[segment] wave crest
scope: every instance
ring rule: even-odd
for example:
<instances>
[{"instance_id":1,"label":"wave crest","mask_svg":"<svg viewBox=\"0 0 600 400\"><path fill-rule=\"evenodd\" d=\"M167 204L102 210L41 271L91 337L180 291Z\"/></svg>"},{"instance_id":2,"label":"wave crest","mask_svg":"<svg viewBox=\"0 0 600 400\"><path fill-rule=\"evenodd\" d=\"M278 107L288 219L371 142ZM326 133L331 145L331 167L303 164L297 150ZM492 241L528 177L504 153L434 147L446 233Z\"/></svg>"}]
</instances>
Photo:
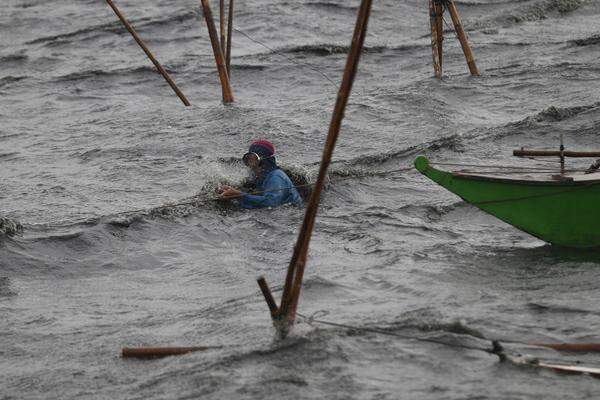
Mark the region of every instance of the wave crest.
<instances>
[{"instance_id":1,"label":"wave crest","mask_svg":"<svg viewBox=\"0 0 600 400\"><path fill-rule=\"evenodd\" d=\"M17 221L6 218L0 217L0 233L8 236L12 236L20 234L23 232L23 226Z\"/></svg>"}]
</instances>

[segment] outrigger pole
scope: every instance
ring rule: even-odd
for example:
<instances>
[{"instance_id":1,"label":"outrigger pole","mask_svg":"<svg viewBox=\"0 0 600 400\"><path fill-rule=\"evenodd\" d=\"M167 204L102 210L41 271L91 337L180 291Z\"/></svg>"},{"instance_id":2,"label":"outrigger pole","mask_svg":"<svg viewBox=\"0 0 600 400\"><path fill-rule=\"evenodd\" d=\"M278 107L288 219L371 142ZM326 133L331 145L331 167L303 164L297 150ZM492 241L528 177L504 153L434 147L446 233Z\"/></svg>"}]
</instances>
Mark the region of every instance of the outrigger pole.
<instances>
[{"instance_id":1,"label":"outrigger pole","mask_svg":"<svg viewBox=\"0 0 600 400\"><path fill-rule=\"evenodd\" d=\"M282 338L286 337L294 323L310 241L327 172L340 131L341 125L356 73L366 34L372 4L372 0L362 0L359 10L352 40L341 85L338 94L330 125L317 180L309 200L304 218L287 272L280 306L278 307L263 277L257 280L270 310L274 324Z\"/></svg>"},{"instance_id":2,"label":"outrigger pole","mask_svg":"<svg viewBox=\"0 0 600 400\"><path fill-rule=\"evenodd\" d=\"M454 0L429 0L429 9L431 33L432 51L435 78L441 79L443 67L443 15L445 8L449 11L455 30L457 36L466 59L469 70L471 75L475 76L479 75L470 46L456 7Z\"/></svg>"},{"instance_id":3,"label":"outrigger pole","mask_svg":"<svg viewBox=\"0 0 600 400\"><path fill-rule=\"evenodd\" d=\"M108 4L112 9L122 23L132 36L137 43L167 82L186 107L191 105L185 96L177 86L170 76L154 56L140 37L113 2L112 0L106 0Z\"/></svg>"},{"instance_id":4,"label":"outrigger pole","mask_svg":"<svg viewBox=\"0 0 600 400\"><path fill-rule=\"evenodd\" d=\"M201 0L201 3L207 26L213 51L219 75L222 91L223 103L230 103L234 101L233 94L230 85L229 77L226 66L225 59L223 52L223 47L220 43L213 18L212 12L210 8L209 0ZM222 32L221 40L224 40L224 12L223 7L220 7L221 11L221 34ZM223 0L221 0L221 5L223 4Z\"/></svg>"}]
</instances>

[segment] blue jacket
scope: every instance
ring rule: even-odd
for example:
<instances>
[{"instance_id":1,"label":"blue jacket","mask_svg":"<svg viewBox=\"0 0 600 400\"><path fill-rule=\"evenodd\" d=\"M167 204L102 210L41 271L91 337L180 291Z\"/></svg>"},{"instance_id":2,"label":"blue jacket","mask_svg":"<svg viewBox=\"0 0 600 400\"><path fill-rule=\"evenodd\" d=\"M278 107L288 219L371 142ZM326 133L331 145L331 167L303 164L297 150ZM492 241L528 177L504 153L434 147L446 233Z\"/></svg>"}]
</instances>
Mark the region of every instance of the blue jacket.
<instances>
[{"instance_id":1,"label":"blue jacket","mask_svg":"<svg viewBox=\"0 0 600 400\"><path fill-rule=\"evenodd\" d=\"M280 169L276 168L268 172L262 180L258 181L256 189L258 193L257 195L247 194L243 195L240 202L240 206L247 209L252 209L278 206L290 203L298 206L304 202L289 177Z\"/></svg>"}]
</instances>

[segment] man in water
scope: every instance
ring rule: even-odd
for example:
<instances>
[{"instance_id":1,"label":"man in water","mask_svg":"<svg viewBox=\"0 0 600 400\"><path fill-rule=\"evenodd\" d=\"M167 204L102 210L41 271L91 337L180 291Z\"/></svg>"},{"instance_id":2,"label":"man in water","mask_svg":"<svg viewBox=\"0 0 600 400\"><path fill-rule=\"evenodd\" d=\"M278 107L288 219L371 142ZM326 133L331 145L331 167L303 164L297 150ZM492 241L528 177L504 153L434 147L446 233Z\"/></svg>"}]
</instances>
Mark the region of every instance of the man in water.
<instances>
[{"instance_id":1,"label":"man in water","mask_svg":"<svg viewBox=\"0 0 600 400\"><path fill-rule=\"evenodd\" d=\"M303 201L294 185L286 173L277 167L275 156L275 149L272 143L266 140L257 140L251 143L248 153L244 155L242 160L247 167L251 169L256 187L256 194L248 194L229 186L220 187L219 193L221 199L239 199L240 206L247 209L274 207L286 204L301 205Z\"/></svg>"}]
</instances>

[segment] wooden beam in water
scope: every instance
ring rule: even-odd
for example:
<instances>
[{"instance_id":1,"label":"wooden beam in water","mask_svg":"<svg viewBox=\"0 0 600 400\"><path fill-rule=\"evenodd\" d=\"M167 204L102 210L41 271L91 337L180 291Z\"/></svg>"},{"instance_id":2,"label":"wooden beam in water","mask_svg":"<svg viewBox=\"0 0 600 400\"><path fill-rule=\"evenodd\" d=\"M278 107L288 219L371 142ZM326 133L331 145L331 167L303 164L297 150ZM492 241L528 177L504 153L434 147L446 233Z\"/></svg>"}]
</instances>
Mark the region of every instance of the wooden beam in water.
<instances>
[{"instance_id":1,"label":"wooden beam in water","mask_svg":"<svg viewBox=\"0 0 600 400\"><path fill-rule=\"evenodd\" d=\"M122 358L139 358L144 359L159 358L171 356L187 354L192 352L205 351L210 349L221 348L220 346L212 347L198 346L196 347L154 347L132 348L123 348L121 354Z\"/></svg>"},{"instance_id":2,"label":"wooden beam in water","mask_svg":"<svg viewBox=\"0 0 600 400\"><path fill-rule=\"evenodd\" d=\"M185 96L177 86L170 76L154 56L140 37L124 16L113 2L112 0L106 0L108 4L112 9L122 23L132 36L137 43L147 56L167 82L186 107L191 105Z\"/></svg>"}]
</instances>

